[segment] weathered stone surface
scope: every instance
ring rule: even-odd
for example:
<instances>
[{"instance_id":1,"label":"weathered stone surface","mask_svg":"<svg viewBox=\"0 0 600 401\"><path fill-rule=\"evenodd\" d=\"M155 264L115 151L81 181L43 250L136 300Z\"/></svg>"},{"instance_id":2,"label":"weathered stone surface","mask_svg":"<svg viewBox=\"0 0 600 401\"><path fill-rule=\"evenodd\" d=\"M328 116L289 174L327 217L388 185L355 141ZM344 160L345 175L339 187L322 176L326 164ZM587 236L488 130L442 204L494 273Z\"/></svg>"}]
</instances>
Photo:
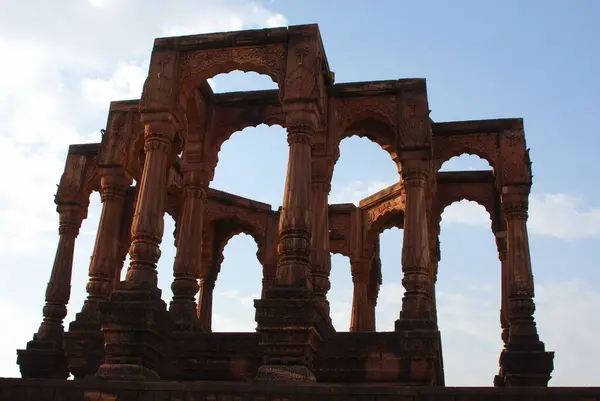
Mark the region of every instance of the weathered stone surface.
<instances>
[{"instance_id":1,"label":"weathered stone surface","mask_svg":"<svg viewBox=\"0 0 600 401\"><path fill-rule=\"evenodd\" d=\"M463 199L479 202L489 212L502 270L501 318L504 347L494 384L499 387L547 386L553 367L553 356L539 339L534 318L534 288L526 225L532 171L521 119L512 119L434 123L430 119L425 79L335 84L317 25L156 39L141 100L112 101L101 144L71 145L56 197L61 220L59 245L47 291L41 329L18 355L23 378L66 378L68 372L85 381L0 380L1 399L172 399L337 399L341 400L496 399L596 399L599 390L433 389L444 386L441 339L437 324L435 290L440 252L439 236L441 213L446 206ZM236 131L263 123L287 128L289 160L282 208L275 211L272 206L210 188L221 146ZM263 292L256 302L256 333L211 333L212 298L227 241L240 232L253 236L258 245L257 257L263 267ZM355 204L328 204L331 181L342 139L355 135L366 137L382 146L397 164L399 182ZM86 304L64 334L63 322L70 293L73 246L93 190L102 193L103 210L90 270ZM398 301L399 318L393 332L376 333L375 307L382 282L379 234L390 226L404 229L402 260L404 299ZM331 252L350 257L354 289L350 332L336 332L331 323L327 294L330 288ZM278 84L278 90L214 94L205 79L236 69L267 74ZM157 270L166 212L176 220L173 298L168 311L157 286ZM463 153L475 154L489 161L493 171L437 172L444 162ZM124 282L119 279L127 253L131 260Z\"/></svg>"}]
</instances>

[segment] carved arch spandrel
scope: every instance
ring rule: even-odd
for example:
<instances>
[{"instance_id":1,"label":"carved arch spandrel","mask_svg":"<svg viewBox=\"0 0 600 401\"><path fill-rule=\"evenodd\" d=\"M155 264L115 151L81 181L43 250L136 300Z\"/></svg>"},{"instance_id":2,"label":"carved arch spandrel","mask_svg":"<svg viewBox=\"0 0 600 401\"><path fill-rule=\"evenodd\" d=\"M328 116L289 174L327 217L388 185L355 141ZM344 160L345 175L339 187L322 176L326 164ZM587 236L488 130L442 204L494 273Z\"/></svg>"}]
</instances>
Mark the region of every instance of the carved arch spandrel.
<instances>
[{"instance_id":1,"label":"carved arch spandrel","mask_svg":"<svg viewBox=\"0 0 600 401\"><path fill-rule=\"evenodd\" d=\"M352 234L352 215L350 210L355 208L355 206L351 204L342 204L338 205L334 204L329 206L329 218L330 252L336 254L340 254L344 256L350 257L352 252L352 246L351 242Z\"/></svg>"},{"instance_id":2,"label":"carved arch spandrel","mask_svg":"<svg viewBox=\"0 0 600 401\"><path fill-rule=\"evenodd\" d=\"M62 204L75 203L87 207L89 203L90 194L94 191L100 191L100 178L98 164L98 159L100 144L94 144L90 145L71 145L65 165L64 171L59 182L55 199L55 204Z\"/></svg>"},{"instance_id":3,"label":"carved arch spandrel","mask_svg":"<svg viewBox=\"0 0 600 401\"><path fill-rule=\"evenodd\" d=\"M354 136L364 137L378 144L389 153L394 161L397 157L399 150L397 146L397 100L395 96L385 95L377 96L343 97L333 99L333 121L330 128L333 132L334 140L332 145L338 148L343 139Z\"/></svg>"},{"instance_id":4,"label":"carved arch spandrel","mask_svg":"<svg viewBox=\"0 0 600 401\"><path fill-rule=\"evenodd\" d=\"M437 228L438 232L442 218L442 214L445 208L456 202L463 200L471 201L483 206L490 216L490 223L492 230L496 230L504 224L501 220L499 195L495 183L494 177L491 172L484 171L472 172L467 172L438 173L438 189L433 201L431 217L432 229Z\"/></svg>"},{"instance_id":5,"label":"carved arch spandrel","mask_svg":"<svg viewBox=\"0 0 600 401\"><path fill-rule=\"evenodd\" d=\"M274 126L285 127L285 114L279 104L269 104L265 105L246 103L242 105L234 107L222 107L216 106L211 111L211 121L205 148L204 160L208 161L211 166L217 166L219 153L223 144L230 139L233 134L242 130L248 127L255 127L262 124L269 126Z\"/></svg>"},{"instance_id":6,"label":"carved arch spandrel","mask_svg":"<svg viewBox=\"0 0 600 401\"><path fill-rule=\"evenodd\" d=\"M497 135L493 133L468 133L470 134L433 135L433 156L435 163L436 171L438 171L444 163L452 158L465 154L470 154L475 155L487 161L493 169L499 168L499 151L497 143Z\"/></svg>"},{"instance_id":7,"label":"carved arch spandrel","mask_svg":"<svg viewBox=\"0 0 600 401\"><path fill-rule=\"evenodd\" d=\"M500 136L500 146L501 166L499 166L500 172L500 185L522 185L529 186L532 182L532 177L531 162L525 138L522 121L518 121L513 128L503 131Z\"/></svg>"}]
</instances>

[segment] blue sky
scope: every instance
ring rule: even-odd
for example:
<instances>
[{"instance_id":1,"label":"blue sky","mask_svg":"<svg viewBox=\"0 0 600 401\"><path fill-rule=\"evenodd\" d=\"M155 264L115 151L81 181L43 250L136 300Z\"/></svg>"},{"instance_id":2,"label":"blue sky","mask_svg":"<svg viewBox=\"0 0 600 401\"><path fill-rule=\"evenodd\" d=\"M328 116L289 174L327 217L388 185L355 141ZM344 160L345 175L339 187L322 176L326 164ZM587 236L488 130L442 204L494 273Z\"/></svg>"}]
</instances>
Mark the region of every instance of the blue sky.
<instances>
[{"instance_id":1,"label":"blue sky","mask_svg":"<svg viewBox=\"0 0 600 401\"><path fill-rule=\"evenodd\" d=\"M0 192L0 264L0 311L7 327L2 337L0 376L18 376L15 349L24 346L40 323L44 292L57 244L57 217L52 201L69 143L98 142L110 100L139 97L154 37L257 27L319 23L330 66L339 82L421 77L427 78L431 115L435 122L522 116L533 163L534 181L529 228L538 308L536 315L541 338L556 355L553 385L598 385L600 350L595 343L600 330L597 317L600 295L594 284L600 279L593 251L600 246L600 193L594 169L600 144L593 119L600 105L596 94L600 91L598 46L600 3L592 1L565 2L557 1L361 1L329 2L283 0L253 3L243 0L202 1L180 0L170 2L131 0L59 0L60 6L30 1L0 0L0 49L11 61L0 66L0 167L6 172ZM448 385L491 385L501 347L499 321L500 265L485 209L467 201L448 206L443 215L438 290L438 310ZM213 187L272 204L274 210L281 203L287 157L286 133L279 127L258 126L235 134L222 147ZM250 236L238 235L229 242L215 292L214 329L219 331L254 330L252 299L260 294L261 268L255 257L256 245ZM332 184L331 203L354 202L399 180L390 156L376 144L355 137L343 141ZM377 310L378 330L391 330L400 309L402 232L392 228L380 236L384 282ZM67 322L80 310L84 298L87 269L100 213L99 194L92 194L89 217L84 223L75 254L72 295ZM336 329L348 330L352 287L348 258L333 254L330 299ZM236 72L215 77L212 83L218 92L275 87L267 76ZM168 303L174 253L172 220L167 216L158 281ZM489 169L487 162L466 154L443 165L446 170Z\"/></svg>"}]
</instances>

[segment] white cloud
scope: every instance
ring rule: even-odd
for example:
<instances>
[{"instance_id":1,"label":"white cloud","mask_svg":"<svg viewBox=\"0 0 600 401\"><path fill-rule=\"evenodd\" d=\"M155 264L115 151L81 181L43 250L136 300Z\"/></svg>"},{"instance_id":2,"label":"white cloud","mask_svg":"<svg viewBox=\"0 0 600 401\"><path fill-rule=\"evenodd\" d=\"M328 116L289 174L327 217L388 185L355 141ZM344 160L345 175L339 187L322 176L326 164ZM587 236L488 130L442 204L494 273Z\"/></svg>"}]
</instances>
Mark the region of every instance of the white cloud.
<instances>
[{"instance_id":1,"label":"white cloud","mask_svg":"<svg viewBox=\"0 0 600 401\"><path fill-rule=\"evenodd\" d=\"M388 183L381 181L372 182L360 181L355 181L332 192L329 198L329 202L332 204L343 203L353 203L356 205L363 199L393 184L394 183Z\"/></svg>"},{"instance_id":2,"label":"white cloud","mask_svg":"<svg viewBox=\"0 0 600 401\"><path fill-rule=\"evenodd\" d=\"M5 316L15 328L2 337L2 362L0 366L0 376L18 376L15 350L24 346L41 322L44 288L48 279L57 243L58 218L53 200L64 165L68 144L100 141L99 129L105 126L109 101L140 97L154 38L175 33L203 33L248 28L270 27L288 24L285 17L269 10L256 1L242 0L197 1L179 0L169 2L168 6L153 6L142 0L94 0L82 1L58 0L52 3L24 0L3 7L0 13L0 53L8 62L0 64L0 167L5 173L0 191L0 261L3 267L0 276L3 310L15 314ZM78 240L73 271L73 293L66 323L70 321L84 299L87 268L93 246L100 205L95 199ZM216 322L230 328L236 327L215 315ZM168 267L172 260L163 262Z\"/></svg>"},{"instance_id":3,"label":"white cloud","mask_svg":"<svg viewBox=\"0 0 600 401\"><path fill-rule=\"evenodd\" d=\"M572 239L596 237L600 236L600 208L586 208L582 207L583 202L581 198L562 193L554 194L533 194L530 198L530 217L528 221L529 234L554 237L561 239ZM490 227L490 216L482 205L464 200L447 207L442 216L442 221L445 225L454 223Z\"/></svg>"}]
</instances>

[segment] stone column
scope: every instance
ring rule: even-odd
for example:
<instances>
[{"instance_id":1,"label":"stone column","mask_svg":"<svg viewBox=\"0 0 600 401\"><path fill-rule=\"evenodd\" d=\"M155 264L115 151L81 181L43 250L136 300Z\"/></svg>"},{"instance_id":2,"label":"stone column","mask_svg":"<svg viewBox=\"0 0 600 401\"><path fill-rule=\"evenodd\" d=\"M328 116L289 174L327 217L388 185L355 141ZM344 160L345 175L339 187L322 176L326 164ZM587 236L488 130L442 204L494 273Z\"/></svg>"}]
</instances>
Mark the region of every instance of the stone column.
<instances>
[{"instance_id":1,"label":"stone column","mask_svg":"<svg viewBox=\"0 0 600 401\"><path fill-rule=\"evenodd\" d=\"M432 308L433 318L435 322L437 322L438 316L437 317L436 286L438 274L439 261L441 260L441 254L439 238L437 232L435 238L430 238L430 249L431 277L431 286L430 291L432 298Z\"/></svg>"},{"instance_id":2,"label":"stone column","mask_svg":"<svg viewBox=\"0 0 600 401\"><path fill-rule=\"evenodd\" d=\"M508 295L508 304L509 336L507 345L500 358L501 372L504 377L503 382L496 385L515 386L547 386L553 367L554 352L546 352L544 343L540 341L533 315L535 310L533 278L527 229L529 185L520 185L508 186L504 185L502 189L501 199L505 216L507 232L509 282Z\"/></svg>"},{"instance_id":3,"label":"stone column","mask_svg":"<svg viewBox=\"0 0 600 401\"><path fill-rule=\"evenodd\" d=\"M146 155L143 173L139 185L138 197L132 225L132 243L129 251L131 260L125 281L121 282L112 294L110 303L102 309L104 317L102 328L105 339L105 362L98 370L96 377L117 380L158 380L160 371L165 367L166 344L171 327L168 313L160 291L157 287L157 276L156 267L161 253L159 248L164 232L164 218L167 184L167 178L175 132L174 122L166 119L173 117L166 115L144 115L141 120L145 123L145 141L144 148Z\"/></svg>"},{"instance_id":4,"label":"stone column","mask_svg":"<svg viewBox=\"0 0 600 401\"><path fill-rule=\"evenodd\" d=\"M509 295L508 291L510 287L510 273L508 263L508 253L506 231L501 231L495 233L499 259L501 263L501 300L500 319L502 331L501 337L505 348L506 349L509 337L509 330L510 326L508 318L509 299Z\"/></svg>"},{"instance_id":5,"label":"stone column","mask_svg":"<svg viewBox=\"0 0 600 401\"><path fill-rule=\"evenodd\" d=\"M114 280L111 292L115 289L120 281L122 272L131 242L131 226L133 219L133 215L135 208L135 204L137 191L137 187L129 187L126 193L124 206L122 214L120 233L117 255L118 262L116 271L115 272Z\"/></svg>"},{"instance_id":6,"label":"stone column","mask_svg":"<svg viewBox=\"0 0 600 401\"><path fill-rule=\"evenodd\" d=\"M353 332L363 332L368 330L369 321L368 304L368 284L370 261L368 258L355 257L351 259L351 268L353 284L353 294L351 318L350 331Z\"/></svg>"},{"instance_id":7,"label":"stone column","mask_svg":"<svg viewBox=\"0 0 600 401\"><path fill-rule=\"evenodd\" d=\"M329 331L333 330L329 317L312 291L311 270L311 188L311 147L316 128L317 120L315 112L301 104L286 104L286 124L288 132L289 156L284 198L279 223L279 239L277 249L278 262L275 283L267 292L265 299L255 300L257 329L261 336L260 340L263 356L263 364L258 370L256 379L262 381L316 381L312 368L317 341Z\"/></svg>"},{"instance_id":8,"label":"stone column","mask_svg":"<svg viewBox=\"0 0 600 401\"><path fill-rule=\"evenodd\" d=\"M311 207L312 200L311 169L311 152L313 139L316 129L316 115L309 111L293 109L287 113L286 120L288 135L289 153L283 203L279 221L279 238L277 248L278 263L276 279L276 284L281 287L288 287L307 294L306 290L312 289L310 260L311 254L311 222L312 218Z\"/></svg>"},{"instance_id":9,"label":"stone column","mask_svg":"<svg viewBox=\"0 0 600 401\"><path fill-rule=\"evenodd\" d=\"M201 275L200 279L199 292L200 290L198 309L199 330L205 332L212 332L212 320L213 298L215 283L216 282L215 277L211 276L202 277Z\"/></svg>"},{"instance_id":10,"label":"stone column","mask_svg":"<svg viewBox=\"0 0 600 401\"><path fill-rule=\"evenodd\" d=\"M379 241L377 239L375 256L372 258L368 289L368 326L367 331L374 332L376 331L376 307L382 279L381 274L381 261L379 255Z\"/></svg>"},{"instance_id":11,"label":"stone column","mask_svg":"<svg viewBox=\"0 0 600 401\"><path fill-rule=\"evenodd\" d=\"M122 167L101 168L101 190L102 210L94 248L89 268L89 280L86 288L88 295L80 312L76 314L76 318L69 326L69 331L65 336L65 349L68 359L69 370L77 379L94 374L104 359L104 342L99 315L99 305L108 301L114 288L116 276L120 273L120 256L118 252L121 239L121 233L125 196L132 179L126 173Z\"/></svg>"},{"instance_id":12,"label":"stone column","mask_svg":"<svg viewBox=\"0 0 600 401\"><path fill-rule=\"evenodd\" d=\"M329 240L328 198L331 187L326 157L313 157L312 168L312 206L313 210L312 229L312 282L314 293L328 315L330 310L327 294L331 287L331 284L329 279L331 267Z\"/></svg>"},{"instance_id":13,"label":"stone column","mask_svg":"<svg viewBox=\"0 0 600 401\"><path fill-rule=\"evenodd\" d=\"M424 329L435 329L432 313L432 301L430 272L431 268L426 214L425 189L427 181L428 164L427 160L409 159L403 161L402 177L404 182L406 194L406 208L404 220L404 232L402 254L402 264L404 275L402 282L405 289L400 315L400 319L396 321L396 330L419 328Z\"/></svg>"},{"instance_id":14,"label":"stone column","mask_svg":"<svg viewBox=\"0 0 600 401\"><path fill-rule=\"evenodd\" d=\"M18 357L17 361L23 378L45 378L66 379L69 375L67 364L63 347L63 336L64 332L63 321L67 313L66 306L69 302L71 290L71 280L75 241L79 233L82 221L87 216L87 207L75 204L59 204L57 208L59 215L59 242L45 296L46 303L43 309L43 320L38 331L27 345L26 350L18 350Z\"/></svg>"},{"instance_id":15,"label":"stone column","mask_svg":"<svg viewBox=\"0 0 600 401\"><path fill-rule=\"evenodd\" d=\"M118 251L125 196L132 179L128 177L122 168L103 168L101 174L101 198L103 205L93 253L89 269L89 281L86 287L88 294L81 312L77 315L76 322L93 322L98 324L98 331L100 328L98 318L98 307L99 303L107 301L113 288L114 278L119 268L119 258ZM78 327L72 325L69 331L75 331Z\"/></svg>"},{"instance_id":16,"label":"stone column","mask_svg":"<svg viewBox=\"0 0 600 401\"><path fill-rule=\"evenodd\" d=\"M207 196L206 191L208 178L204 172L195 167L187 166L184 162L183 173L183 212L179 222L179 230L177 252L174 265L174 281L172 285L173 298L170 304L170 312L174 320L175 330L180 331L198 330L197 308L195 298L199 290L198 281L198 276L201 270L202 250L202 230L204 213Z\"/></svg>"}]
</instances>

